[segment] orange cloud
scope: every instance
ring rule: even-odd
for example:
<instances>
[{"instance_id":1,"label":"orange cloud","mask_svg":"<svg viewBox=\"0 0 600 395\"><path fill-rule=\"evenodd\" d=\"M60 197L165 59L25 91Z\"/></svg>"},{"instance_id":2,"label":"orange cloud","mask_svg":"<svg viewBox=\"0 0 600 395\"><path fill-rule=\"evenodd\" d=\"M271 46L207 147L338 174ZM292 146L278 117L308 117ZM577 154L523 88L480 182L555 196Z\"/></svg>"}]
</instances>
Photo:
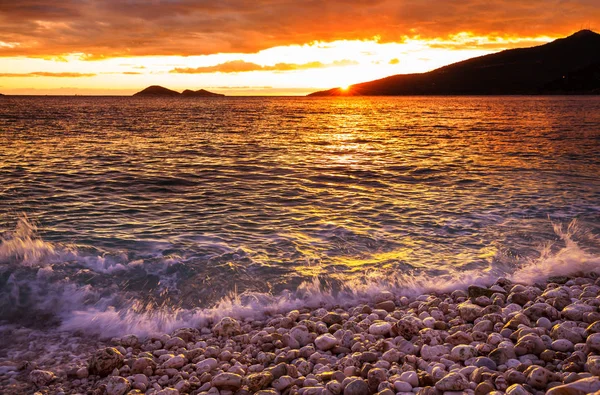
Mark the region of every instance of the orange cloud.
<instances>
[{"instance_id":1,"label":"orange cloud","mask_svg":"<svg viewBox=\"0 0 600 395\"><path fill-rule=\"evenodd\" d=\"M96 74L92 73L63 72L33 72L29 73L0 73L0 77L53 77L68 78L91 77L96 76Z\"/></svg>"},{"instance_id":2,"label":"orange cloud","mask_svg":"<svg viewBox=\"0 0 600 395\"><path fill-rule=\"evenodd\" d=\"M287 71L302 70L342 66L357 65L359 62L348 60L333 61L335 62L327 64L316 61L303 64L281 63L269 66L269 65L264 66L254 63L241 60L235 60L211 66L207 66L194 68L176 68L170 71L170 73L193 74L216 73L237 73L257 71Z\"/></svg>"},{"instance_id":3,"label":"orange cloud","mask_svg":"<svg viewBox=\"0 0 600 395\"><path fill-rule=\"evenodd\" d=\"M154 1L136 0L56 1L50 0L2 1L0 9L0 56L19 56L56 57L77 52L89 60L118 56L170 55L198 55L220 53L252 53L275 46L347 39L365 39L379 36L382 42L401 41L407 37L446 38L458 32L467 31L480 36L493 35L504 37L564 36L589 25L590 21L600 21L600 8L595 0L530 0L526 1L506 0L448 0L441 6L429 1L415 0L306 0L231 0L226 2L189 0Z\"/></svg>"}]
</instances>

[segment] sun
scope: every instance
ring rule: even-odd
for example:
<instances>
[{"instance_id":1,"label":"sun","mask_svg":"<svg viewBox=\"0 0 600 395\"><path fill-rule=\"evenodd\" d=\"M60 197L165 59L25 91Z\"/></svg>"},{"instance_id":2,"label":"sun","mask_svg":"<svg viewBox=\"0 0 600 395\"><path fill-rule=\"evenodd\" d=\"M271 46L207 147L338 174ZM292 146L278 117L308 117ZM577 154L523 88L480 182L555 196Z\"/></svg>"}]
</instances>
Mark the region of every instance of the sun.
<instances>
[{"instance_id":1,"label":"sun","mask_svg":"<svg viewBox=\"0 0 600 395\"><path fill-rule=\"evenodd\" d=\"M351 85L343 85L345 86L341 86L340 89L341 91L346 92L349 90L350 86Z\"/></svg>"}]
</instances>

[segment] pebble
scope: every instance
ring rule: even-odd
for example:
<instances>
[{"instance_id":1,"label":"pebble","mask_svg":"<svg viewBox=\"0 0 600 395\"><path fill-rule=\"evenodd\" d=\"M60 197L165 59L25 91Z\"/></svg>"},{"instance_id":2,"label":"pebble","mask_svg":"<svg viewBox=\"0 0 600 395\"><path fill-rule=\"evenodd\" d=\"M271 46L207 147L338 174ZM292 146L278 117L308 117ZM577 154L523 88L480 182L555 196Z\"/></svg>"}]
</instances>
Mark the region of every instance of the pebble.
<instances>
[{"instance_id":1,"label":"pebble","mask_svg":"<svg viewBox=\"0 0 600 395\"><path fill-rule=\"evenodd\" d=\"M319 350L326 351L331 349L338 345L339 340L332 335L328 333L324 334L317 337L314 342L316 346Z\"/></svg>"},{"instance_id":2,"label":"pebble","mask_svg":"<svg viewBox=\"0 0 600 395\"><path fill-rule=\"evenodd\" d=\"M103 347L92 353L86 366L84 361L75 361L66 369L48 369L46 364L38 368L29 363L0 365L0 385L16 383L26 376L31 394L38 387L40 393L100 393L123 395L143 394L259 395L286 394L322 395L465 394L551 395L592 393L600 390L600 319L597 277L568 278L563 284L521 285L501 279L493 286L411 297L382 292L367 304L346 308L299 309L283 314L271 313L267 318L238 320L228 317L217 319L211 326L179 329L169 334L159 334L145 338L129 335L113 339L114 347ZM18 374L20 370L31 371L27 376Z\"/></svg>"},{"instance_id":3,"label":"pebble","mask_svg":"<svg viewBox=\"0 0 600 395\"><path fill-rule=\"evenodd\" d=\"M32 370L29 375L29 380L37 387L43 387L47 385L55 379L56 377L54 373L49 371L39 370Z\"/></svg>"},{"instance_id":4,"label":"pebble","mask_svg":"<svg viewBox=\"0 0 600 395\"><path fill-rule=\"evenodd\" d=\"M118 369L124 364L124 357L116 348L110 347L109 347L95 351L90 360L88 367L90 374L101 376L106 376L113 372L114 369Z\"/></svg>"},{"instance_id":5,"label":"pebble","mask_svg":"<svg viewBox=\"0 0 600 395\"><path fill-rule=\"evenodd\" d=\"M220 373L214 377L211 381L212 386L220 389L229 390L235 390L239 389L242 385L242 376L232 373Z\"/></svg>"},{"instance_id":6,"label":"pebble","mask_svg":"<svg viewBox=\"0 0 600 395\"><path fill-rule=\"evenodd\" d=\"M355 379L345 386L343 394L346 395L365 395L370 393L368 384L363 380L361 379Z\"/></svg>"}]
</instances>

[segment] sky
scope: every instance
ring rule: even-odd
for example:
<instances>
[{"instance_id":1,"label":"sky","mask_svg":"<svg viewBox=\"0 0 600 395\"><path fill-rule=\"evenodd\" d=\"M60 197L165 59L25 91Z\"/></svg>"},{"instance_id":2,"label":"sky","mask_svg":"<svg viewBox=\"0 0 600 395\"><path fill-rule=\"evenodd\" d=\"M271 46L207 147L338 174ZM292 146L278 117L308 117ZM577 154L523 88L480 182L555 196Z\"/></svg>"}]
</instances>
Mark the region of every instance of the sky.
<instances>
[{"instance_id":1,"label":"sky","mask_svg":"<svg viewBox=\"0 0 600 395\"><path fill-rule=\"evenodd\" d=\"M506 49L539 45L585 28L597 30L600 25L600 6L596 0L329 0L0 0L0 94L129 95L151 85L161 85L174 90L203 89L230 95L303 95L318 90L344 86L397 74L425 72L450 63Z\"/></svg>"}]
</instances>

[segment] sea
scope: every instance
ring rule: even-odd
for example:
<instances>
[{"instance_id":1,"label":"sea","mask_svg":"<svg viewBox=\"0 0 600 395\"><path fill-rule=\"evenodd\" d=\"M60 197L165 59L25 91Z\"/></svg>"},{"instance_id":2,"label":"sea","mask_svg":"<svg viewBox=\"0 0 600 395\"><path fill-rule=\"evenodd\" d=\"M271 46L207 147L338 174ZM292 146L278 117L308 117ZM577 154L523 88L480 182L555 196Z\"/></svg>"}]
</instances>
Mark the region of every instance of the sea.
<instances>
[{"instance_id":1,"label":"sea","mask_svg":"<svg viewBox=\"0 0 600 395\"><path fill-rule=\"evenodd\" d=\"M503 96L499 97L344 97L322 98L290 97L164 98L103 97L2 97L0 101L0 324L43 331L78 332L102 338L134 333L140 336L187 326L202 326L221 316L254 319L297 308L361 304L383 290L405 295L452 290L472 284L489 285L501 276L530 285L550 277L600 270L600 96L536 97Z\"/></svg>"}]
</instances>

